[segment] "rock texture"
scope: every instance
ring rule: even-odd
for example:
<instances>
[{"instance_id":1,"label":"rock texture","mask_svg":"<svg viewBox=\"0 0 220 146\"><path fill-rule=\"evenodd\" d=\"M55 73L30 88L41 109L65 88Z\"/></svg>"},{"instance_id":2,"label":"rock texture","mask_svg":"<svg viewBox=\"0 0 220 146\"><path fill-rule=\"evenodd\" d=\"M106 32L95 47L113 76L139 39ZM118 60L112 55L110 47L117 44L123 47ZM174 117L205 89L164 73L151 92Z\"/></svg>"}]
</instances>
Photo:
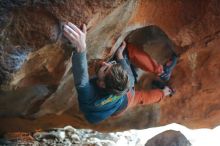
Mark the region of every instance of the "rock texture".
<instances>
[{"instance_id":1,"label":"rock texture","mask_svg":"<svg viewBox=\"0 0 220 146\"><path fill-rule=\"evenodd\" d=\"M88 128L105 131L111 131L135 128L145 128L173 123L174 122L182 124L192 128L207 127L214 127L220 123L220 90L218 90L219 85L220 67L219 59L220 50L218 45L220 41L220 2L217 0L196 0L192 1L188 0L155 0L108 0L104 1L100 0L51 1L31 0L25 1L21 0L15 1L4 0L0 2L0 11L2 15L0 17L0 73L1 87L0 96L0 132L21 130L29 131L40 128L45 129L52 127L61 127L65 125L71 125L75 127ZM118 118L111 118L98 125L91 125L87 123L78 108L76 92L74 88L70 62L71 50L65 45L60 25L64 21L71 21L79 26L83 23L87 23L89 28L87 40L88 50L88 58L91 69L97 59L108 59L124 39L140 46L147 51L161 63L165 61L170 54L170 47L180 55L180 59L176 67L172 76L171 83L177 90L175 96L168 98L157 104L146 106L141 106L129 111L124 115ZM149 75L143 74L137 88L147 88L149 84Z\"/></svg>"},{"instance_id":2,"label":"rock texture","mask_svg":"<svg viewBox=\"0 0 220 146\"><path fill-rule=\"evenodd\" d=\"M163 132L153 137L152 139L148 140L146 144L144 145L147 146L172 146L170 145L175 146L191 146L191 144L182 133L178 131L169 130L164 132Z\"/></svg>"},{"instance_id":3,"label":"rock texture","mask_svg":"<svg viewBox=\"0 0 220 146\"><path fill-rule=\"evenodd\" d=\"M134 146L138 145L142 146L143 144L140 143L140 138L138 138L137 133L138 132L133 131L132 133L131 131L112 133L102 133L95 131L87 129L76 129L70 126L67 126L63 128L50 129L45 131L37 131L29 133L21 132L13 132L5 134L1 139L0 137L0 145L25 145L44 146L48 145L69 146L75 145L73 146L92 146L90 145L99 146L114 146L119 145Z\"/></svg>"}]
</instances>

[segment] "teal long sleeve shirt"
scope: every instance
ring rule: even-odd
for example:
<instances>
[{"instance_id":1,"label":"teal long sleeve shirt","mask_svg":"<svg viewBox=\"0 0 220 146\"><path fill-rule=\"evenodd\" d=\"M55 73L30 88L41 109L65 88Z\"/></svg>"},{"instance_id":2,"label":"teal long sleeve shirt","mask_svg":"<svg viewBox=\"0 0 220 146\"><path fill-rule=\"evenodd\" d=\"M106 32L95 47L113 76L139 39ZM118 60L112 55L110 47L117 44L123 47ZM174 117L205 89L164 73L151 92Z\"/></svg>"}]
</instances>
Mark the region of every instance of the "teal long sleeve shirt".
<instances>
[{"instance_id":1,"label":"teal long sleeve shirt","mask_svg":"<svg viewBox=\"0 0 220 146\"><path fill-rule=\"evenodd\" d=\"M127 95L123 95L119 97L110 94L101 88L96 85L97 77L90 79L89 80L88 67L86 55L86 52L80 53L78 53L74 52L72 56L72 70L74 78L74 82L78 95L78 100L80 109L83 113L86 119L91 123L95 124L100 122L106 119L112 115L117 111L126 107L128 102L127 97ZM134 81L131 70L128 64L125 59L120 60L116 61L121 64L124 69L126 69L129 75L130 81L130 86L133 86L134 82Z\"/></svg>"}]
</instances>

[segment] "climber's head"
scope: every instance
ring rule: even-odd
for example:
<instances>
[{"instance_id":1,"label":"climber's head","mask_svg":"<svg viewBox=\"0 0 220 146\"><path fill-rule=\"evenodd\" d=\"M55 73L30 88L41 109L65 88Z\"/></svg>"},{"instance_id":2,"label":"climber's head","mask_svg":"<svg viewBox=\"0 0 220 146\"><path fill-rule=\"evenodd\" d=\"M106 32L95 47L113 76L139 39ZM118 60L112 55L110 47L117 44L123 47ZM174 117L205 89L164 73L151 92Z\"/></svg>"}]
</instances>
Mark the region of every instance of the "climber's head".
<instances>
[{"instance_id":1,"label":"climber's head","mask_svg":"<svg viewBox=\"0 0 220 146\"><path fill-rule=\"evenodd\" d=\"M98 79L97 83L99 87L106 89L109 93L111 93L115 95L120 95L124 94L128 91L129 85L128 75L126 71L123 69L121 65L116 63L117 62L112 63L112 62L109 63L103 62L100 68L97 73Z\"/></svg>"}]
</instances>

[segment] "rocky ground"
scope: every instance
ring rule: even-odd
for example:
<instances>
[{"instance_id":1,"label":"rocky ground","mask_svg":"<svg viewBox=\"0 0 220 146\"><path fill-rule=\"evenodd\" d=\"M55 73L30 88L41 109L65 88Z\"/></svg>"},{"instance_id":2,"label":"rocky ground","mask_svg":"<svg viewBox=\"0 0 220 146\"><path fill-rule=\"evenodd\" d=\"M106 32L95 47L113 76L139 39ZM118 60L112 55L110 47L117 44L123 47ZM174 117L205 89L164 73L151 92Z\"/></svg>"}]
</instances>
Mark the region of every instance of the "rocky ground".
<instances>
[{"instance_id":1,"label":"rocky ground","mask_svg":"<svg viewBox=\"0 0 220 146\"><path fill-rule=\"evenodd\" d=\"M136 133L128 132L129 131L122 133L101 133L96 131L85 129L76 129L70 126L65 126L67 127L61 128L52 129L45 131L38 131L27 133L23 132L9 133L5 134L3 138L1 139L0 140L0 145L24 145L45 146L49 145L54 146L69 146L73 145L80 146L105 146L126 145L133 146L138 145L138 144L140 140L135 134Z\"/></svg>"},{"instance_id":2,"label":"rocky ground","mask_svg":"<svg viewBox=\"0 0 220 146\"><path fill-rule=\"evenodd\" d=\"M180 131L169 130L155 136L149 140L149 136L146 132L142 131L146 135L140 136L141 131L133 130L121 132L111 133L104 133L91 130L87 129L76 129L70 126L67 126L63 128L57 128L44 131L38 130L37 131L28 133L22 132L6 133L0 140L0 145L7 146L14 146L20 145L29 146L144 146L146 142L146 146L169 146L173 145L180 146L191 146L190 142L186 138ZM149 135L153 137L153 134Z\"/></svg>"}]
</instances>

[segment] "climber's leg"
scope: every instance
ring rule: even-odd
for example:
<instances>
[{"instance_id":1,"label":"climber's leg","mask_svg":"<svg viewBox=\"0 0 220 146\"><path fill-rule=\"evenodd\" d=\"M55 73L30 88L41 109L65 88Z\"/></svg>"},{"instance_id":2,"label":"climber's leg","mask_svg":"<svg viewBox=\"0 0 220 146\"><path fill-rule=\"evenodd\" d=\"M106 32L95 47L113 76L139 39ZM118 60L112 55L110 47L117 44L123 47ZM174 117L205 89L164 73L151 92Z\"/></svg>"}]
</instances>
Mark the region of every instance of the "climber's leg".
<instances>
[{"instance_id":1,"label":"climber's leg","mask_svg":"<svg viewBox=\"0 0 220 146\"><path fill-rule=\"evenodd\" d=\"M157 74L158 75L160 75L163 71L163 66L159 64L152 58L151 58L149 54L148 54L143 50L131 44L127 44L128 55L131 62L133 64L137 67L142 69L142 70Z\"/></svg>"},{"instance_id":2,"label":"climber's leg","mask_svg":"<svg viewBox=\"0 0 220 146\"><path fill-rule=\"evenodd\" d=\"M134 107L138 105L146 105L160 102L161 100L164 96L164 94L162 90L160 89L151 89L153 90L145 91L143 90L139 91L135 91L135 95L133 96L128 94L127 97L128 95L128 104L127 109L130 108Z\"/></svg>"},{"instance_id":3,"label":"climber's leg","mask_svg":"<svg viewBox=\"0 0 220 146\"><path fill-rule=\"evenodd\" d=\"M164 96L164 92L160 89L155 89L148 91L136 91L134 95L134 91L133 89L131 90L127 93L127 97L128 101L127 107L118 113L114 115L113 116L113 117L117 117L122 115L123 113L129 109L134 107L138 105L146 105L159 102Z\"/></svg>"}]
</instances>

